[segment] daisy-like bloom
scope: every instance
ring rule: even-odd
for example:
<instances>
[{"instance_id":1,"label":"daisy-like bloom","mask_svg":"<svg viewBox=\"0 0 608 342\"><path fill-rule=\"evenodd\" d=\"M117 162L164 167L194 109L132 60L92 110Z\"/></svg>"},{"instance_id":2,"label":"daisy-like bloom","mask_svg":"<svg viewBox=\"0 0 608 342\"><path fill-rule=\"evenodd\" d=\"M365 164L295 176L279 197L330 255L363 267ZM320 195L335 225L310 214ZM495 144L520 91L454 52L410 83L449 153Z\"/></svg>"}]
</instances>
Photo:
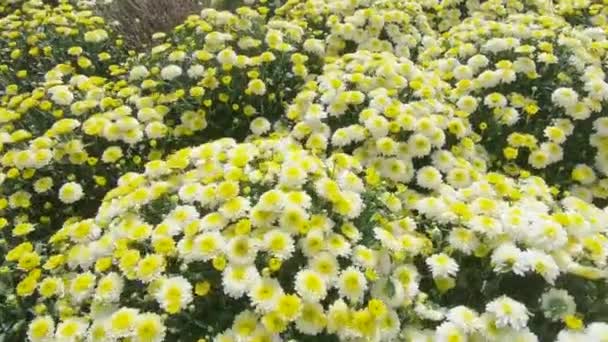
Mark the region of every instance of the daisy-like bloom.
<instances>
[{"instance_id":1,"label":"daisy-like bloom","mask_svg":"<svg viewBox=\"0 0 608 342\"><path fill-rule=\"evenodd\" d=\"M451 246L465 254L470 254L478 247L480 243L478 239L472 230L461 228L451 229L448 240Z\"/></svg>"},{"instance_id":2,"label":"daisy-like bloom","mask_svg":"<svg viewBox=\"0 0 608 342\"><path fill-rule=\"evenodd\" d=\"M274 229L270 231L265 234L263 240L264 248L274 256L280 259L289 259L295 250L294 241L292 237L288 234L279 230Z\"/></svg>"},{"instance_id":3,"label":"daisy-like bloom","mask_svg":"<svg viewBox=\"0 0 608 342\"><path fill-rule=\"evenodd\" d=\"M142 65L137 65L132 68L129 73L129 79L132 80L139 80L144 79L149 76L150 73L146 66Z\"/></svg>"},{"instance_id":4,"label":"daisy-like bloom","mask_svg":"<svg viewBox=\"0 0 608 342\"><path fill-rule=\"evenodd\" d=\"M518 248L512 243L503 243L494 250L491 256L491 262L494 267L494 270L498 272L502 272L510 270L519 275L523 275L526 270L522 263L520 261L523 256L523 251Z\"/></svg>"},{"instance_id":5,"label":"daisy-like bloom","mask_svg":"<svg viewBox=\"0 0 608 342\"><path fill-rule=\"evenodd\" d=\"M43 279L39 285L39 292L42 297L47 298L53 296L60 296L60 297L64 295L64 284L63 280L57 277L48 277Z\"/></svg>"},{"instance_id":6,"label":"daisy-like bloom","mask_svg":"<svg viewBox=\"0 0 608 342\"><path fill-rule=\"evenodd\" d=\"M222 274L222 283L224 291L228 296L235 298L239 298L245 294L250 288L252 286L260 280L260 276L256 268L250 265L230 265L225 268Z\"/></svg>"},{"instance_id":7,"label":"daisy-like bloom","mask_svg":"<svg viewBox=\"0 0 608 342\"><path fill-rule=\"evenodd\" d=\"M102 277L99 281L98 281L94 296L98 300L108 302L118 302L121 294L124 287L124 280L118 273L112 272Z\"/></svg>"},{"instance_id":8,"label":"daisy-like bloom","mask_svg":"<svg viewBox=\"0 0 608 342\"><path fill-rule=\"evenodd\" d=\"M551 96L551 99L555 105L559 106L563 108L571 108L577 104L578 100L578 96L577 92L570 88L557 88Z\"/></svg>"},{"instance_id":9,"label":"daisy-like bloom","mask_svg":"<svg viewBox=\"0 0 608 342\"><path fill-rule=\"evenodd\" d=\"M364 295L367 288L367 280L364 274L354 267L349 267L341 272L337 284L340 296L345 297L352 303L356 303L362 300Z\"/></svg>"},{"instance_id":10,"label":"daisy-like bloom","mask_svg":"<svg viewBox=\"0 0 608 342\"><path fill-rule=\"evenodd\" d=\"M545 317L555 321L562 319L568 315L573 315L576 310L576 304L573 297L565 290L553 288L543 294L541 298L541 308Z\"/></svg>"},{"instance_id":11,"label":"daisy-like bloom","mask_svg":"<svg viewBox=\"0 0 608 342\"><path fill-rule=\"evenodd\" d=\"M203 186L197 183L192 183L190 184L183 185L180 189L178 193L180 199L187 203L198 201L202 194L203 190Z\"/></svg>"},{"instance_id":12,"label":"daisy-like bloom","mask_svg":"<svg viewBox=\"0 0 608 342\"><path fill-rule=\"evenodd\" d=\"M248 93L260 96L265 94L266 92L266 86L262 80L258 79L254 79L254 80L249 81L248 86L245 92Z\"/></svg>"},{"instance_id":13,"label":"daisy-like bloom","mask_svg":"<svg viewBox=\"0 0 608 342\"><path fill-rule=\"evenodd\" d=\"M230 220L235 220L242 217L249 211L250 207L249 200L243 197L238 196L227 201L217 210L227 219Z\"/></svg>"},{"instance_id":14,"label":"daisy-like bloom","mask_svg":"<svg viewBox=\"0 0 608 342\"><path fill-rule=\"evenodd\" d=\"M451 322L445 322L437 327L435 336L434 341L449 342L462 342L467 341L467 334L462 328L455 324Z\"/></svg>"},{"instance_id":15,"label":"daisy-like bloom","mask_svg":"<svg viewBox=\"0 0 608 342\"><path fill-rule=\"evenodd\" d=\"M198 235L194 238L192 248L191 255L186 257L190 259L197 260L201 260L206 261L211 259L218 255L225 248L225 244L224 237L218 232L205 232Z\"/></svg>"},{"instance_id":16,"label":"daisy-like bloom","mask_svg":"<svg viewBox=\"0 0 608 342\"><path fill-rule=\"evenodd\" d=\"M81 185L75 182L68 182L63 185L59 190L59 198L63 203L70 204L76 202L81 199L84 195L83 189Z\"/></svg>"},{"instance_id":17,"label":"daisy-like bloom","mask_svg":"<svg viewBox=\"0 0 608 342\"><path fill-rule=\"evenodd\" d=\"M160 275L165 269L165 260L163 256L158 254L150 254L138 261L137 270L137 278L145 282L149 282L157 279Z\"/></svg>"},{"instance_id":18,"label":"daisy-like bloom","mask_svg":"<svg viewBox=\"0 0 608 342\"><path fill-rule=\"evenodd\" d=\"M69 106L73 102L74 98L74 94L71 92L69 87L64 85L60 85L52 87L47 91L51 96L52 101L59 105L65 106Z\"/></svg>"},{"instance_id":19,"label":"daisy-like bloom","mask_svg":"<svg viewBox=\"0 0 608 342\"><path fill-rule=\"evenodd\" d=\"M89 325L87 321L81 318L68 318L57 325L55 336L55 341L72 341L77 340L83 338L86 332Z\"/></svg>"},{"instance_id":20,"label":"daisy-like bloom","mask_svg":"<svg viewBox=\"0 0 608 342\"><path fill-rule=\"evenodd\" d=\"M180 276L162 279L160 288L155 296L162 308L169 313L173 314L178 312L187 306L193 300L192 291L192 285L188 280Z\"/></svg>"},{"instance_id":21,"label":"daisy-like bloom","mask_svg":"<svg viewBox=\"0 0 608 342\"><path fill-rule=\"evenodd\" d=\"M454 259L443 253L439 253L441 254L436 254L426 259L426 263L430 269L432 274L434 278L449 277L456 275L459 269L458 263Z\"/></svg>"},{"instance_id":22,"label":"daisy-like bloom","mask_svg":"<svg viewBox=\"0 0 608 342\"><path fill-rule=\"evenodd\" d=\"M159 315L152 313L146 313L138 315L135 321L133 331L133 336L135 341L144 342L158 342L163 341L165 337L166 329Z\"/></svg>"},{"instance_id":23,"label":"daisy-like bloom","mask_svg":"<svg viewBox=\"0 0 608 342\"><path fill-rule=\"evenodd\" d=\"M35 342L43 342L52 341L55 329L55 324L53 320L50 316L40 316L32 320L28 327L27 336L30 341Z\"/></svg>"},{"instance_id":24,"label":"daisy-like bloom","mask_svg":"<svg viewBox=\"0 0 608 342\"><path fill-rule=\"evenodd\" d=\"M258 248L257 244L254 240L249 238L245 236L240 236L232 239L227 243L226 248L226 254L231 263L245 265L250 264L254 262L256 257Z\"/></svg>"},{"instance_id":25,"label":"daisy-like bloom","mask_svg":"<svg viewBox=\"0 0 608 342\"><path fill-rule=\"evenodd\" d=\"M465 306L457 306L449 310L447 314L447 319L453 323L465 332L469 333L478 329L481 327L478 313L471 309Z\"/></svg>"},{"instance_id":26,"label":"daisy-like bloom","mask_svg":"<svg viewBox=\"0 0 608 342\"><path fill-rule=\"evenodd\" d=\"M559 275L560 271L559 267L552 256L537 250L529 250L522 253L517 263L514 267L519 270L529 270L539 274L550 284L554 284L555 280Z\"/></svg>"},{"instance_id":27,"label":"daisy-like bloom","mask_svg":"<svg viewBox=\"0 0 608 342\"><path fill-rule=\"evenodd\" d=\"M110 336L117 338L126 337L131 335L135 326L139 312L137 309L123 307L116 311L108 318L108 322L107 327L109 331Z\"/></svg>"},{"instance_id":28,"label":"daisy-like bloom","mask_svg":"<svg viewBox=\"0 0 608 342\"><path fill-rule=\"evenodd\" d=\"M235 334L240 337L251 336L257 328L258 320L258 316L253 312L249 310L244 310L236 316L232 325L232 329Z\"/></svg>"},{"instance_id":29,"label":"daisy-like bloom","mask_svg":"<svg viewBox=\"0 0 608 342\"><path fill-rule=\"evenodd\" d=\"M93 321L89 328L87 332L88 339L94 341L102 341L111 340L112 338L108 330L108 318L104 318Z\"/></svg>"},{"instance_id":30,"label":"daisy-like bloom","mask_svg":"<svg viewBox=\"0 0 608 342\"><path fill-rule=\"evenodd\" d=\"M295 288L298 294L304 299L313 302L317 302L325 298L327 294L327 286L325 281L322 276L318 273L312 270L305 269L298 272L295 277Z\"/></svg>"},{"instance_id":31,"label":"daisy-like bloom","mask_svg":"<svg viewBox=\"0 0 608 342\"><path fill-rule=\"evenodd\" d=\"M325 279L327 283L333 283L337 276L340 268L338 261L336 256L331 253L325 252L321 252L309 259L309 268L321 275Z\"/></svg>"},{"instance_id":32,"label":"daisy-like bloom","mask_svg":"<svg viewBox=\"0 0 608 342\"><path fill-rule=\"evenodd\" d=\"M417 184L424 188L430 189L434 189L438 187L438 186L442 184L442 179L441 175L438 170L431 166L427 166L420 169L417 173L417 179L416 177Z\"/></svg>"},{"instance_id":33,"label":"daisy-like bloom","mask_svg":"<svg viewBox=\"0 0 608 342\"><path fill-rule=\"evenodd\" d=\"M262 117L258 117L251 121L250 128L253 134L258 135L262 135L266 133L270 130L271 127L271 123L266 119Z\"/></svg>"},{"instance_id":34,"label":"daisy-like bloom","mask_svg":"<svg viewBox=\"0 0 608 342\"><path fill-rule=\"evenodd\" d=\"M251 285L248 294L253 304L262 311L272 311L276 306L277 302L284 293L283 289L276 279L268 278L264 277L259 279Z\"/></svg>"},{"instance_id":35,"label":"daisy-like bloom","mask_svg":"<svg viewBox=\"0 0 608 342\"><path fill-rule=\"evenodd\" d=\"M164 67L161 71L161 75L162 79L170 81L180 76L181 76L183 71L182 68L177 65L171 65Z\"/></svg>"},{"instance_id":36,"label":"daisy-like bloom","mask_svg":"<svg viewBox=\"0 0 608 342\"><path fill-rule=\"evenodd\" d=\"M486 305L486 311L494 315L497 327L504 327L509 326L517 330L523 329L527 324L529 316L529 313L525 305L506 296L502 296L492 301Z\"/></svg>"},{"instance_id":37,"label":"daisy-like bloom","mask_svg":"<svg viewBox=\"0 0 608 342\"><path fill-rule=\"evenodd\" d=\"M296 295L282 295L277 302L277 306L276 310L279 315L283 319L287 321L292 321L298 318L302 311L302 302L300 298Z\"/></svg>"},{"instance_id":38,"label":"daisy-like bloom","mask_svg":"<svg viewBox=\"0 0 608 342\"><path fill-rule=\"evenodd\" d=\"M305 334L310 335L316 335L320 333L325 327L327 321L323 307L320 303L312 302L307 302L302 305L301 312L300 316L296 319L295 324L297 330Z\"/></svg>"},{"instance_id":39,"label":"daisy-like bloom","mask_svg":"<svg viewBox=\"0 0 608 342\"><path fill-rule=\"evenodd\" d=\"M83 301L91 295L93 291L95 286L96 278L94 274L90 272L84 272L86 273L79 274L71 280L69 288L69 293L74 300L78 302Z\"/></svg>"}]
</instances>

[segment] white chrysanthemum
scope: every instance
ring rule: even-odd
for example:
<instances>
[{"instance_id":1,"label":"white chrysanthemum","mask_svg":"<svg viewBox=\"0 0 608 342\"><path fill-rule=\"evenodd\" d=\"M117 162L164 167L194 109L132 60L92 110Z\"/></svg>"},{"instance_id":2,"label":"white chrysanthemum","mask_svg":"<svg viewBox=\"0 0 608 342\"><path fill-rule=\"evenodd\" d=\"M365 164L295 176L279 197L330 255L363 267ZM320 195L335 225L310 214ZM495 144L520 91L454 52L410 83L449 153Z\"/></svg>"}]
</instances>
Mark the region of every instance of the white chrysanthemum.
<instances>
[{"instance_id":1,"label":"white chrysanthemum","mask_svg":"<svg viewBox=\"0 0 608 342\"><path fill-rule=\"evenodd\" d=\"M362 245L357 245L353 248L352 255L353 259L352 260L355 265L358 265L364 268L374 268L376 265L378 259L377 252L370 248L366 247Z\"/></svg>"},{"instance_id":2,"label":"white chrysanthemum","mask_svg":"<svg viewBox=\"0 0 608 342\"><path fill-rule=\"evenodd\" d=\"M570 88L561 87L555 90L552 94L551 98L554 104L563 108L570 108L574 106L578 101L578 95L576 91Z\"/></svg>"},{"instance_id":3,"label":"white chrysanthemum","mask_svg":"<svg viewBox=\"0 0 608 342\"><path fill-rule=\"evenodd\" d=\"M76 202L81 199L84 195L83 189L81 185L75 182L68 182L61 187L59 191L59 198L63 203L70 204Z\"/></svg>"},{"instance_id":4,"label":"white chrysanthemum","mask_svg":"<svg viewBox=\"0 0 608 342\"><path fill-rule=\"evenodd\" d=\"M500 272L504 272L510 270L519 275L523 275L525 269L515 267L520 264L519 260L523 257L523 252L512 243L503 243L496 248L492 253L491 258L491 262L493 266L495 271Z\"/></svg>"},{"instance_id":5,"label":"white chrysanthemum","mask_svg":"<svg viewBox=\"0 0 608 342\"><path fill-rule=\"evenodd\" d=\"M102 301L109 302L118 302L124 286L124 281L118 273L112 272L103 277L99 280L95 291L95 299Z\"/></svg>"},{"instance_id":6,"label":"white chrysanthemum","mask_svg":"<svg viewBox=\"0 0 608 342\"><path fill-rule=\"evenodd\" d=\"M221 233L216 231L212 231L210 232L205 232L196 236L194 239L190 259L207 261L215 257L225 249L226 243Z\"/></svg>"},{"instance_id":7,"label":"white chrysanthemum","mask_svg":"<svg viewBox=\"0 0 608 342\"><path fill-rule=\"evenodd\" d=\"M27 334L29 341L34 342L49 342L53 341L53 337L55 328L55 324L53 320L50 316L40 316L42 317L37 317L29 324Z\"/></svg>"},{"instance_id":8,"label":"white chrysanthemum","mask_svg":"<svg viewBox=\"0 0 608 342\"><path fill-rule=\"evenodd\" d=\"M385 136L388 134L389 126L389 122L383 117L379 115L373 115L364 122L365 126L374 138L380 138Z\"/></svg>"},{"instance_id":9,"label":"white chrysanthemum","mask_svg":"<svg viewBox=\"0 0 608 342\"><path fill-rule=\"evenodd\" d=\"M246 265L254 262L257 254L258 248L256 241L246 236L237 236L228 241L225 250L227 256L229 261L234 264Z\"/></svg>"},{"instance_id":10,"label":"white chrysanthemum","mask_svg":"<svg viewBox=\"0 0 608 342\"><path fill-rule=\"evenodd\" d=\"M305 302L302 306L301 313L297 319L295 323L296 329L302 333L308 335L316 335L320 333L324 328L326 323L326 319L323 307L320 303L312 302Z\"/></svg>"},{"instance_id":11,"label":"white chrysanthemum","mask_svg":"<svg viewBox=\"0 0 608 342\"><path fill-rule=\"evenodd\" d=\"M199 64L195 64L188 68L187 73L189 77L193 79L197 79L203 76L205 72L205 70L204 66Z\"/></svg>"},{"instance_id":12,"label":"white chrysanthemum","mask_svg":"<svg viewBox=\"0 0 608 342\"><path fill-rule=\"evenodd\" d=\"M185 227L187 225L193 221L199 218L199 213L195 206L189 205L182 205L174 208L167 216L167 220L173 224L175 224L181 228Z\"/></svg>"},{"instance_id":13,"label":"white chrysanthemum","mask_svg":"<svg viewBox=\"0 0 608 342\"><path fill-rule=\"evenodd\" d=\"M435 189L442 184L442 178L441 174L438 170L431 166L427 166L418 170L416 180L418 185L424 188L431 189Z\"/></svg>"},{"instance_id":14,"label":"white chrysanthemum","mask_svg":"<svg viewBox=\"0 0 608 342\"><path fill-rule=\"evenodd\" d=\"M316 39L308 39L304 42L303 46L305 50L306 51L315 54L319 56L323 56L325 53L325 44L324 40Z\"/></svg>"},{"instance_id":15,"label":"white chrysanthemum","mask_svg":"<svg viewBox=\"0 0 608 342\"><path fill-rule=\"evenodd\" d=\"M213 231L221 229L226 226L228 222L224 216L220 213L216 212L211 212L203 217L201 220L201 226L203 230L209 231Z\"/></svg>"},{"instance_id":16,"label":"white chrysanthemum","mask_svg":"<svg viewBox=\"0 0 608 342\"><path fill-rule=\"evenodd\" d=\"M426 304L418 303L414 308L414 312L421 318L437 322L442 321L445 317L445 310L440 308L432 307Z\"/></svg>"},{"instance_id":17,"label":"white chrysanthemum","mask_svg":"<svg viewBox=\"0 0 608 342\"><path fill-rule=\"evenodd\" d=\"M367 288L367 281L363 273L354 267L349 267L342 271L339 277L337 284L340 296L347 298L351 303L356 303L362 300L364 295Z\"/></svg>"},{"instance_id":18,"label":"white chrysanthemum","mask_svg":"<svg viewBox=\"0 0 608 342\"><path fill-rule=\"evenodd\" d=\"M91 219L86 219L88 220L79 221L67 227L68 233L72 240L79 243L83 243L89 241L96 240L101 235L101 230L99 226Z\"/></svg>"},{"instance_id":19,"label":"white chrysanthemum","mask_svg":"<svg viewBox=\"0 0 608 342\"><path fill-rule=\"evenodd\" d=\"M255 266L247 265L242 266L236 265L229 265L222 273L222 283L224 292L232 298L239 298L245 294L253 285L260 280L260 276Z\"/></svg>"},{"instance_id":20,"label":"white chrysanthemum","mask_svg":"<svg viewBox=\"0 0 608 342\"><path fill-rule=\"evenodd\" d=\"M270 130L271 126L270 122L267 119L262 117L259 117L255 119L250 123L250 128L253 134L257 135L261 135L264 134Z\"/></svg>"},{"instance_id":21,"label":"white chrysanthemum","mask_svg":"<svg viewBox=\"0 0 608 342\"><path fill-rule=\"evenodd\" d=\"M323 300L327 294L327 285L325 280L320 274L315 271L308 269L303 269L296 274L295 279L295 289L298 294L304 299L313 302L317 302Z\"/></svg>"},{"instance_id":22,"label":"white chrysanthemum","mask_svg":"<svg viewBox=\"0 0 608 342\"><path fill-rule=\"evenodd\" d=\"M287 163L282 166L279 181L281 184L290 188L294 188L299 187L305 183L307 179L307 172L297 163Z\"/></svg>"},{"instance_id":23,"label":"white chrysanthemum","mask_svg":"<svg viewBox=\"0 0 608 342\"><path fill-rule=\"evenodd\" d=\"M502 296L488 303L486 307L486 311L494 315L496 319L496 325L499 327L504 327L509 326L517 330L520 330L526 327L528 320L528 316L529 314L526 306L506 296Z\"/></svg>"},{"instance_id":24,"label":"white chrysanthemum","mask_svg":"<svg viewBox=\"0 0 608 342\"><path fill-rule=\"evenodd\" d=\"M75 302L81 302L88 298L92 293L95 286L96 278L94 274L90 272L87 272L79 274L70 281L69 293Z\"/></svg>"},{"instance_id":25,"label":"white chrysanthemum","mask_svg":"<svg viewBox=\"0 0 608 342\"><path fill-rule=\"evenodd\" d=\"M70 90L68 86L64 85L58 85L48 89L48 92L51 96L51 100L55 103L59 105L68 106L73 102L74 98L74 94Z\"/></svg>"},{"instance_id":26,"label":"white chrysanthemum","mask_svg":"<svg viewBox=\"0 0 608 342\"><path fill-rule=\"evenodd\" d=\"M175 277L167 278L163 279L160 288L155 296L161 307L166 311L170 313L177 313L192 301L193 298L192 293L192 286L188 280L180 275Z\"/></svg>"},{"instance_id":27,"label":"white chrysanthemum","mask_svg":"<svg viewBox=\"0 0 608 342\"><path fill-rule=\"evenodd\" d=\"M262 311L270 311L276 308L276 304L279 299L284 293L282 287L276 279L264 277L257 280L249 289L248 294L251 300L252 304Z\"/></svg>"},{"instance_id":28,"label":"white chrysanthemum","mask_svg":"<svg viewBox=\"0 0 608 342\"><path fill-rule=\"evenodd\" d=\"M336 147L343 147L348 145L352 142L352 138L348 128L338 128L333 134L331 140L331 144Z\"/></svg>"},{"instance_id":29,"label":"white chrysanthemum","mask_svg":"<svg viewBox=\"0 0 608 342\"><path fill-rule=\"evenodd\" d=\"M565 229L559 224L555 222L547 220L536 220L531 227L532 228L529 235L529 241L530 245L537 246L538 248L550 251L556 250L564 246L568 241L568 235Z\"/></svg>"},{"instance_id":30,"label":"white chrysanthemum","mask_svg":"<svg viewBox=\"0 0 608 342\"><path fill-rule=\"evenodd\" d=\"M336 256L330 253L326 252L321 252L309 258L309 268L317 273L323 277L328 284L332 284L336 278L338 274L339 270L339 265L338 260Z\"/></svg>"},{"instance_id":31,"label":"white chrysanthemum","mask_svg":"<svg viewBox=\"0 0 608 342\"><path fill-rule=\"evenodd\" d=\"M491 336L495 341L500 342L515 342L513 341L522 342L539 342L538 337L533 333L527 329L518 330L505 328L495 331L497 332L496 336Z\"/></svg>"},{"instance_id":32,"label":"white chrysanthemum","mask_svg":"<svg viewBox=\"0 0 608 342\"><path fill-rule=\"evenodd\" d=\"M447 319L464 331L468 333L480 328L479 314L473 310L465 306L457 306L448 310Z\"/></svg>"},{"instance_id":33,"label":"white chrysanthemum","mask_svg":"<svg viewBox=\"0 0 608 342\"><path fill-rule=\"evenodd\" d=\"M427 137L421 134L417 133L414 134L408 139L409 149L413 157L422 157L428 155L431 151L432 147L431 143Z\"/></svg>"},{"instance_id":34,"label":"white chrysanthemum","mask_svg":"<svg viewBox=\"0 0 608 342\"><path fill-rule=\"evenodd\" d=\"M378 227L373 228L374 238L381 242L382 246L392 251L398 251L402 249L402 245L400 243L399 239L395 237L395 235L388 230Z\"/></svg>"},{"instance_id":35,"label":"white chrysanthemum","mask_svg":"<svg viewBox=\"0 0 608 342\"><path fill-rule=\"evenodd\" d=\"M549 284L553 284L560 273L559 267L551 255L542 252L537 250L529 250L522 253L514 268L528 270L537 273L543 277Z\"/></svg>"},{"instance_id":36,"label":"white chrysanthemum","mask_svg":"<svg viewBox=\"0 0 608 342\"><path fill-rule=\"evenodd\" d=\"M426 263L429 267L431 271L434 278L443 277L448 277L453 276L459 271L459 266L457 262L453 259L444 253L435 254L430 257L426 259Z\"/></svg>"},{"instance_id":37,"label":"white chrysanthemum","mask_svg":"<svg viewBox=\"0 0 608 342\"><path fill-rule=\"evenodd\" d=\"M250 202L248 198L238 196L225 202L218 210L225 218L231 221L234 221L242 217L247 214L250 209Z\"/></svg>"},{"instance_id":38,"label":"white chrysanthemum","mask_svg":"<svg viewBox=\"0 0 608 342\"><path fill-rule=\"evenodd\" d=\"M129 79L132 80L141 80L149 76L151 74L150 73L146 67L141 65L139 65L132 68L129 74Z\"/></svg>"},{"instance_id":39,"label":"white chrysanthemum","mask_svg":"<svg viewBox=\"0 0 608 342\"><path fill-rule=\"evenodd\" d=\"M268 251L273 256L284 260L290 258L295 250L294 241L292 237L287 233L277 229L275 229L266 233L263 238L263 245L264 249Z\"/></svg>"},{"instance_id":40,"label":"white chrysanthemum","mask_svg":"<svg viewBox=\"0 0 608 342\"><path fill-rule=\"evenodd\" d=\"M136 322L139 311L135 309L123 307L112 314L109 318L107 325L109 332L110 336L117 338L126 337L131 335Z\"/></svg>"},{"instance_id":41,"label":"white chrysanthemum","mask_svg":"<svg viewBox=\"0 0 608 342\"><path fill-rule=\"evenodd\" d=\"M254 79L249 81L247 89L245 90L246 94L252 94L260 96L265 94L267 89L266 85L265 84L262 80L258 79Z\"/></svg>"},{"instance_id":42,"label":"white chrysanthemum","mask_svg":"<svg viewBox=\"0 0 608 342\"><path fill-rule=\"evenodd\" d=\"M203 186L198 183L190 183L184 185L180 188L178 192L179 198L183 201L187 203L191 203L198 200L202 195Z\"/></svg>"},{"instance_id":43,"label":"white chrysanthemum","mask_svg":"<svg viewBox=\"0 0 608 342\"><path fill-rule=\"evenodd\" d=\"M62 322L58 324L56 329L54 341L59 342L68 342L81 340L84 336L86 332L88 327L88 323L85 319L81 318L67 318Z\"/></svg>"},{"instance_id":44,"label":"white chrysanthemum","mask_svg":"<svg viewBox=\"0 0 608 342\"><path fill-rule=\"evenodd\" d=\"M166 329L164 325L160 316L156 314L152 313L139 314L136 320L134 326L134 332L133 337L135 342L159 342L164 340Z\"/></svg>"},{"instance_id":45,"label":"white chrysanthemum","mask_svg":"<svg viewBox=\"0 0 608 342\"><path fill-rule=\"evenodd\" d=\"M455 324L451 322L444 322L436 328L436 332L433 341L440 342L467 342L467 334L462 328Z\"/></svg>"},{"instance_id":46,"label":"white chrysanthemum","mask_svg":"<svg viewBox=\"0 0 608 342\"><path fill-rule=\"evenodd\" d=\"M574 314L576 310L576 304L573 297L565 290L562 290L553 288L541 295L541 306L544 316L554 321L560 320L566 316Z\"/></svg>"},{"instance_id":47,"label":"white chrysanthemum","mask_svg":"<svg viewBox=\"0 0 608 342\"><path fill-rule=\"evenodd\" d=\"M183 71L182 68L177 65L171 64L173 65L164 66L166 67L162 68L160 74L162 79L169 81L181 76Z\"/></svg>"},{"instance_id":48,"label":"white chrysanthemum","mask_svg":"<svg viewBox=\"0 0 608 342\"><path fill-rule=\"evenodd\" d=\"M503 229L502 224L498 220L493 218L489 216L481 215L477 215L470 220L469 225L473 231L487 235L489 237L495 237L502 233Z\"/></svg>"},{"instance_id":49,"label":"white chrysanthemum","mask_svg":"<svg viewBox=\"0 0 608 342\"><path fill-rule=\"evenodd\" d=\"M356 174L351 171L343 171L338 175L337 180L341 188L346 191L350 191L360 193L364 191L365 187L363 182Z\"/></svg>"},{"instance_id":50,"label":"white chrysanthemum","mask_svg":"<svg viewBox=\"0 0 608 342\"><path fill-rule=\"evenodd\" d=\"M237 55L232 48L227 48L217 53L217 58L218 62L224 65L234 65L237 61Z\"/></svg>"},{"instance_id":51,"label":"white chrysanthemum","mask_svg":"<svg viewBox=\"0 0 608 342\"><path fill-rule=\"evenodd\" d=\"M471 67L475 72L477 72L481 69L485 68L489 63L489 59L484 55L480 54L478 54L471 57L467 60L467 65Z\"/></svg>"},{"instance_id":52,"label":"white chrysanthemum","mask_svg":"<svg viewBox=\"0 0 608 342\"><path fill-rule=\"evenodd\" d=\"M484 99L484 103L487 107L492 108L504 108L507 104L507 100L505 96L499 93L494 93L487 95Z\"/></svg>"},{"instance_id":53,"label":"white chrysanthemum","mask_svg":"<svg viewBox=\"0 0 608 342\"><path fill-rule=\"evenodd\" d=\"M480 244L479 240L472 230L461 228L456 228L451 230L449 234L448 241L452 247L458 250L467 255L472 253Z\"/></svg>"}]
</instances>

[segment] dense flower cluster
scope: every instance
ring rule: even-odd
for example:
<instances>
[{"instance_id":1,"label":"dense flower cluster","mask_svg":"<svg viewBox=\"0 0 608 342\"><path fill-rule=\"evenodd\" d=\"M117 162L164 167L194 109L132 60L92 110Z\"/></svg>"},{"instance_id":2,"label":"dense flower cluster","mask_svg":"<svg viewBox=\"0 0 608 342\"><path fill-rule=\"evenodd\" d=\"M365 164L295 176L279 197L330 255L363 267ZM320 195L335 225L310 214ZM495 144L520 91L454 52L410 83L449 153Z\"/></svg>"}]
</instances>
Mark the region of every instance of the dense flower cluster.
<instances>
[{"instance_id":1,"label":"dense flower cluster","mask_svg":"<svg viewBox=\"0 0 608 342\"><path fill-rule=\"evenodd\" d=\"M288 0L283 6L258 0L231 12L206 9L169 32L154 35L154 45L141 52L126 51L119 36L93 11L92 2L62 0L55 6L36 0L0 2L0 86L0 252L0 333L9 340L52 341L599 341L608 340L608 229L608 119L605 114L608 89L604 67L608 48L606 10L602 1L528 1Z\"/></svg>"},{"instance_id":2,"label":"dense flower cluster","mask_svg":"<svg viewBox=\"0 0 608 342\"><path fill-rule=\"evenodd\" d=\"M608 96L608 88L602 66L608 42L602 29L598 28L573 27L560 18L527 14L511 15L507 20L497 21L473 18L453 27L439 44L446 51L445 57L427 61L443 79L452 83L450 98L462 111L466 112L474 130L481 136L481 142L507 173L514 174L526 171L541 175L549 182L562 186L588 200L605 199L608 194L606 176L608 157L605 141L607 123L603 108Z\"/></svg>"}]
</instances>

